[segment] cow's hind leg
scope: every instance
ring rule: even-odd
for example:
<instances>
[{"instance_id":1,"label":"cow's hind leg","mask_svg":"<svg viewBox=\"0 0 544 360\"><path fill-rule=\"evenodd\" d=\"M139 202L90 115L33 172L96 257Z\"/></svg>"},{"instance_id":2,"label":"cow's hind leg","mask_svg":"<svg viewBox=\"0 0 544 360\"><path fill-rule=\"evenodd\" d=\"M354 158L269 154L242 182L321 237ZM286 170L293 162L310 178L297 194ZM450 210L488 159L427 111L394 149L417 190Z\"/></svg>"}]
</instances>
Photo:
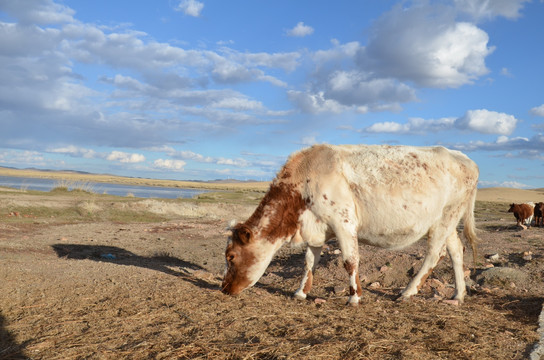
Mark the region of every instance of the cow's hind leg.
<instances>
[{"instance_id":1,"label":"cow's hind leg","mask_svg":"<svg viewBox=\"0 0 544 360\"><path fill-rule=\"evenodd\" d=\"M442 231L435 232L431 230L428 235L428 242L427 253L425 257L421 268L414 278L410 282L406 288L401 293L400 300L404 300L416 294L423 283L432 272L439 260L445 255L446 247L446 241L444 232Z\"/></svg>"},{"instance_id":2,"label":"cow's hind leg","mask_svg":"<svg viewBox=\"0 0 544 360\"><path fill-rule=\"evenodd\" d=\"M313 280L313 275L321 256L322 246L308 246L306 253L305 260L305 269L304 273L299 289L295 292L294 297L301 300L306 299L307 295L310 290L312 286Z\"/></svg>"},{"instance_id":3,"label":"cow's hind leg","mask_svg":"<svg viewBox=\"0 0 544 360\"><path fill-rule=\"evenodd\" d=\"M453 270L454 270L456 292L454 296L459 302L463 302L466 292L466 285L464 277L463 260L463 246L459 237L455 230L448 238L446 244L448 253L452 261Z\"/></svg>"}]
</instances>

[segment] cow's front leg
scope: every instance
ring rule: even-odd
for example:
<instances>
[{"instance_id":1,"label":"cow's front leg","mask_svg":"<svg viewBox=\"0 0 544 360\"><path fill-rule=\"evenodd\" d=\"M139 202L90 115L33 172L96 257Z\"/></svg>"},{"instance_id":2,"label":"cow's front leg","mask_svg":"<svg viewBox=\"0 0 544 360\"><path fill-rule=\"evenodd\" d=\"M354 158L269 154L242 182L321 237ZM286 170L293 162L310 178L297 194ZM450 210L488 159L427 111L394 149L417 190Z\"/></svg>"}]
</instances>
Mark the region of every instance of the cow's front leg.
<instances>
[{"instance_id":1,"label":"cow's front leg","mask_svg":"<svg viewBox=\"0 0 544 360\"><path fill-rule=\"evenodd\" d=\"M342 233L337 233L337 237L342 254L345 268L349 277L349 297L348 302L350 305L357 306L362 295L362 288L359 276L359 257L357 236L355 234L340 232Z\"/></svg>"},{"instance_id":2,"label":"cow's front leg","mask_svg":"<svg viewBox=\"0 0 544 360\"><path fill-rule=\"evenodd\" d=\"M295 292L294 297L301 300L306 299L307 295L311 289L313 281L313 275L320 259L321 255L322 246L308 246L306 253L305 260L305 269L304 273L299 289Z\"/></svg>"}]
</instances>

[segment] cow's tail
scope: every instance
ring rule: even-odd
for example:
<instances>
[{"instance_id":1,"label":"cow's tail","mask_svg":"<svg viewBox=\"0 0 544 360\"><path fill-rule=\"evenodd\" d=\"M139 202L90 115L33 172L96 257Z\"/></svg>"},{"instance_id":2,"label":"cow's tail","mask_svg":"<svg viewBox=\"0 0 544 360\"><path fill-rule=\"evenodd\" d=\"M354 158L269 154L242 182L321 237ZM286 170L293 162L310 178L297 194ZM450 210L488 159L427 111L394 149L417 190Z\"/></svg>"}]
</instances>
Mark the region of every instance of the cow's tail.
<instances>
[{"instance_id":1,"label":"cow's tail","mask_svg":"<svg viewBox=\"0 0 544 360\"><path fill-rule=\"evenodd\" d=\"M476 234L475 220L474 215L474 211L476 196L477 189L475 187L473 193L468 202L466 211L464 217L464 223L463 234L466 239L470 245L472 250L473 255L473 259L474 265L476 265L477 259L477 244L479 240Z\"/></svg>"}]
</instances>

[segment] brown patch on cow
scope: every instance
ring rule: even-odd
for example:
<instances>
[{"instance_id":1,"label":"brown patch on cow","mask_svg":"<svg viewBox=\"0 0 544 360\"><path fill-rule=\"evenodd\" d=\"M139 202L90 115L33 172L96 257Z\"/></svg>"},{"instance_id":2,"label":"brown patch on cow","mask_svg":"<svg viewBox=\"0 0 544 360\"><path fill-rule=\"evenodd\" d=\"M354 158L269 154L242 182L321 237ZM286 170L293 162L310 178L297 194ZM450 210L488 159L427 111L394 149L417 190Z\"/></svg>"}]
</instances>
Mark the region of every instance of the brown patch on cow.
<instances>
[{"instance_id":1,"label":"brown patch on cow","mask_svg":"<svg viewBox=\"0 0 544 360\"><path fill-rule=\"evenodd\" d=\"M307 279L304 286L302 291L303 291L304 294L308 294L312 287L313 281L313 275L311 270L309 270L307 275Z\"/></svg>"},{"instance_id":2,"label":"brown patch on cow","mask_svg":"<svg viewBox=\"0 0 544 360\"><path fill-rule=\"evenodd\" d=\"M335 204L335 202L331 200L330 203L331 206L334 206Z\"/></svg>"},{"instance_id":3,"label":"brown patch on cow","mask_svg":"<svg viewBox=\"0 0 544 360\"><path fill-rule=\"evenodd\" d=\"M323 198L326 200L328 200L328 198L326 194L323 194Z\"/></svg>"},{"instance_id":4,"label":"brown patch on cow","mask_svg":"<svg viewBox=\"0 0 544 360\"><path fill-rule=\"evenodd\" d=\"M357 290L355 291L351 285L350 286L349 291L351 296L356 294L357 293L358 297L362 295L362 285L359 277L359 273L355 271L355 264L351 261L347 259L344 263L344 267L350 277L354 274L355 276L357 286Z\"/></svg>"},{"instance_id":5,"label":"brown patch on cow","mask_svg":"<svg viewBox=\"0 0 544 360\"><path fill-rule=\"evenodd\" d=\"M299 190L292 184L274 181L269 190L253 214L244 224L249 228L258 231L262 237L273 243L282 238L292 237L295 233L298 227L298 221L301 214L307 207L307 200L303 199ZM260 222L263 217L268 217L268 224L263 228L258 228Z\"/></svg>"}]
</instances>

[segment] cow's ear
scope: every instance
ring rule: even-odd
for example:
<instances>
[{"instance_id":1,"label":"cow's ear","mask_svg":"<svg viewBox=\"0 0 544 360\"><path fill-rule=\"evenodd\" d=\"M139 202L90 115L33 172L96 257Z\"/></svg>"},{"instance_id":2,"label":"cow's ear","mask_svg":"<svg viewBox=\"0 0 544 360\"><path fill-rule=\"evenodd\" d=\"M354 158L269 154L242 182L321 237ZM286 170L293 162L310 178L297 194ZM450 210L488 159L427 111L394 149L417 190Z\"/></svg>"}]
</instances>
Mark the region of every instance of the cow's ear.
<instances>
[{"instance_id":1,"label":"cow's ear","mask_svg":"<svg viewBox=\"0 0 544 360\"><path fill-rule=\"evenodd\" d=\"M252 235L252 231L246 226L240 224L240 225L236 226L233 231L234 238L239 240L243 245L250 243L253 237Z\"/></svg>"}]
</instances>

